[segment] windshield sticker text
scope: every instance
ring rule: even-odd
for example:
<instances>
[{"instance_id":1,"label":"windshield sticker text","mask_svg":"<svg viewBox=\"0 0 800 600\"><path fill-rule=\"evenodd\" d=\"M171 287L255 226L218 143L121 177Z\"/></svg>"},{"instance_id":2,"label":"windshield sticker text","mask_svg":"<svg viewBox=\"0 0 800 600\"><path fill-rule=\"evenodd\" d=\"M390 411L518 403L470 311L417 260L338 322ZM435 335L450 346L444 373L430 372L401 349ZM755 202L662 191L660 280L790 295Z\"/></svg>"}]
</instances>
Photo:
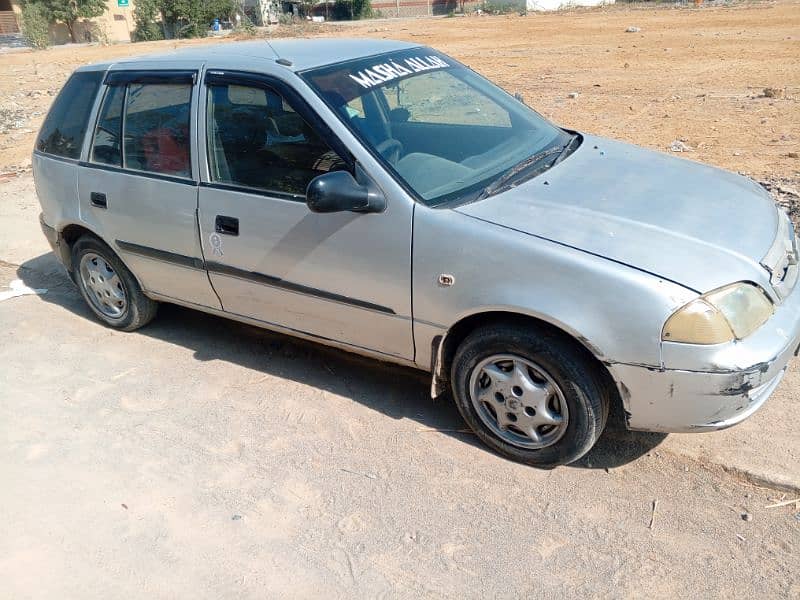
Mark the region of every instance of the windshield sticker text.
<instances>
[{"instance_id":1,"label":"windshield sticker text","mask_svg":"<svg viewBox=\"0 0 800 600\"><path fill-rule=\"evenodd\" d=\"M445 68L450 66L447 62L436 56L408 57L399 61L394 61L378 64L349 75L355 81L364 88L368 88L412 74L430 70Z\"/></svg>"}]
</instances>

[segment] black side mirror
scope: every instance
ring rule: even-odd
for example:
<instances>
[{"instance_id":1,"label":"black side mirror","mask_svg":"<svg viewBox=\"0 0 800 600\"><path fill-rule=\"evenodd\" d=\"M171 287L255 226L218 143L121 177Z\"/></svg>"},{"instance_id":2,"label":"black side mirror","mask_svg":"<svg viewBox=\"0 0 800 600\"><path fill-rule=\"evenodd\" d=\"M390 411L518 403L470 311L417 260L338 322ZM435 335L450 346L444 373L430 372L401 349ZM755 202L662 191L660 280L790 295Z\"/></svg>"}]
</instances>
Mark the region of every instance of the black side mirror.
<instances>
[{"instance_id":1,"label":"black side mirror","mask_svg":"<svg viewBox=\"0 0 800 600\"><path fill-rule=\"evenodd\" d=\"M309 183L306 194L306 203L311 212L324 213L348 211L361 212L382 212L385 208L385 200L382 195L370 191L368 187L357 182L348 171L334 171L318 176Z\"/></svg>"}]
</instances>

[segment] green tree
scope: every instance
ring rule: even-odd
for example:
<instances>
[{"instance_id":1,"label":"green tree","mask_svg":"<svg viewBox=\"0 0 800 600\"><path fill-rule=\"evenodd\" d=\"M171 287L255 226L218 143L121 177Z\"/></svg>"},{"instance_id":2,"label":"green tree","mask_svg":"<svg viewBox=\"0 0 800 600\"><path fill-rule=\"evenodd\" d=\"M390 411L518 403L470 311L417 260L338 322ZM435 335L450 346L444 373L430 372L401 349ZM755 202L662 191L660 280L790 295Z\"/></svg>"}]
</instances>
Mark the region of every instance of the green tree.
<instances>
[{"instance_id":1,"label":"green tree","mask_svg":"<svg viewBox=\"0 0 800 600\"><path fill-rule=\"evenodd\" d=\"M75 24L80 19L88 19L100 16L107 10L107 5L106 0L36 0L30 4L37 4L42 7L48 16L50 21L59 21L65 24L69 32L72 43L77 42L75 33Z\"/></svg>"},{"instance_id":2,"label":"green tree","mask_svg":"<svg viewBox=\"0 0 800 600\"><path fill-rule=\"evenodd\" d=\"M161 22L163 22L161 11L162 0L137 0L133 14L134 27L133 37L133 41L149 41L164 39L164 33Z\"/></svg>"},{"instance_id":3,"label":"green tree","mask_svg":"<svg viewBox=\"0 0 800 600\"><path fill-rule=\"evenodd\" d=\"M27 42L32 46L38 49L42 49L46 48L50 45L49 30L49 17L43 7L36 3L27 2L22 6L21 23L22 32Z\"/></svg>"},{"instance_id":4,"label":"green tree","mask_svg":"<svg viewBox=\"0 0 800 600\"><path fill-rule=\"evenodd\" d=\"M333 15L335 20L355 20L373 17L373 13L370 0L336 0L333 7Z\"/></svg>"},{"instance_id":5,"label":"green tree","mask_svg":"<svg viewBox=\"0 0 800 600\"><path fill-rule=\"evenodd\" d=\"M136 41L154 39L160 39L157 30L161 29L163 37L196 37L204 35L213 19L218 18L222 19L231 18L239 6L239 2L235 0L137 0L134 15L136 30L134 36ZM155 22L160 21L160 28Z\"/></svg>"}]
</instances>

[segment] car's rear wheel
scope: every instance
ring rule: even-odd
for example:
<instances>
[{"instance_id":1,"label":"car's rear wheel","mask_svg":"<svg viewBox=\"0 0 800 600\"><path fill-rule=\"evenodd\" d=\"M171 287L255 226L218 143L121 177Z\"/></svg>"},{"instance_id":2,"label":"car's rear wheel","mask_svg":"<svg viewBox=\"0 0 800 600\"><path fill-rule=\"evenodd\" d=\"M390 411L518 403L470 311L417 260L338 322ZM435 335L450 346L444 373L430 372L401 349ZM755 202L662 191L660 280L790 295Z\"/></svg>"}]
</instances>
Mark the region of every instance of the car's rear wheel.
<instances>
[{"instance_id":1,"label":"car's rear wheel","mask_svg":"<svg viewBox=\"0 0 800 600\"><path fill-rule=\"evenodd\" d=\"M126 331L132 331L145 325L155 317L158 304L144 295L138 283L132 274L116 255L106 244L91 236L83 236L75 242L72 248L72 261L75 281L83 298L96 316L107 325Z\"/></svg>"},{"instance_id":2,"label":"car's rear wheel","mask_svg":"<svg viewBox=\"0 0 800 600\"><path fill-rule=\"evenodd\" d=\"M467 423L481 440L501 454L514 460L535 466L550 467L573 462L588 452L600 436L607 419L609 401L597 367L585 352L567 337L543 328L525 328L500 324L479 329L471 333L458 348L451 370L452 388L458 408Z\"/></svg>"}]
</instances>

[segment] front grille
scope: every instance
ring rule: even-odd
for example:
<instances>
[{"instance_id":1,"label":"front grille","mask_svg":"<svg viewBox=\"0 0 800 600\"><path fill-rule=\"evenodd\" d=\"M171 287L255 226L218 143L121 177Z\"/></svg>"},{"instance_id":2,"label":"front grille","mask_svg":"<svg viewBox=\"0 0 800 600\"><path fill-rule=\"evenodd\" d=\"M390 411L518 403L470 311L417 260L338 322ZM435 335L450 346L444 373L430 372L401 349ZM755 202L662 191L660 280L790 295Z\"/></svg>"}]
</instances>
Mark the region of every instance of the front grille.
<instances>
[{"instance_id":1,"label":"front grille","mask_svg":"<svg viewBox=\"0 0 800 600\"><path fill-rule=\"evenodd\" d=\"M798 279L798 251L797 240L792 222L782 210L778 209L779 221L778 231L775 240L767 253L761 261L762 266L770 273L770 281L778 296L783 299L791 292Z\"/></svg>"}]
</instances>

